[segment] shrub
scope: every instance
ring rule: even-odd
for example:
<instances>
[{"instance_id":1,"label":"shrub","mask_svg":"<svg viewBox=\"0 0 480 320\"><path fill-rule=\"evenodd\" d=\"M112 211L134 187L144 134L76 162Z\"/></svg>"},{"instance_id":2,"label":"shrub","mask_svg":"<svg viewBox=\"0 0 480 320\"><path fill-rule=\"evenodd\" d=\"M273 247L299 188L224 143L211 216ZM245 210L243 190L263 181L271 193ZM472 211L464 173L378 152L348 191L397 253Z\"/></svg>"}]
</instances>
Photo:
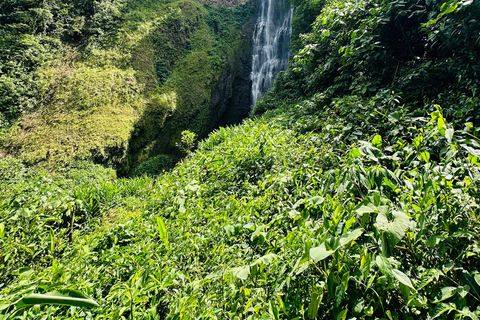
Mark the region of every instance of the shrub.
<instances>
[{"instance_id":1,"label":"shrub","mask_svg":"<svg viewBox=\"0 0 480 320\"><path fill-rule=\"evenodd\" d=\"M26 174L29 172L28 168L24 165L22 161L15 158L7 157L0 160L0 184L9 183L15 181L20 181L25 178Z\"/></svg>"},{"instance_id":2,"label":"shrub","mask_svg":"<svg viewBox=\"0 0 480 320\"><path fill-rule=\"evenodd\" d=\"M173 161L170 157L163 155L159 155L154 157L150 158L139 165L134 171L134 176L141 176L145 175L150 176L156 176L167 170L171 169L173 165Z\"/></svg>"}]
</instances>

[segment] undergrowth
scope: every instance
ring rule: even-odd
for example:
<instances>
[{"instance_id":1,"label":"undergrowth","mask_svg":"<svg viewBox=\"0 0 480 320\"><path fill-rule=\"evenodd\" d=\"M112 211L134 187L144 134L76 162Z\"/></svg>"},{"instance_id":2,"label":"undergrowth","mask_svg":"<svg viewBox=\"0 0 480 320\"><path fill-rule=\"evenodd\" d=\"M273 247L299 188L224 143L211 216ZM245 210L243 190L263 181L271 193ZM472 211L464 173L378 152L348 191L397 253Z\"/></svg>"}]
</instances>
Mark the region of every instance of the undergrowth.
<instances>
[{"instance_id":1,"label":"undergrowth","mask_svg":"<svg viewBox=\"0 0 480 320\"><path fill-rule=\"evenodd\" d=\"M290 105L236 127L222 128L215 132L172 172L151 178L83 183L72 189L62 189L56 179L34 178L25 182L10 182L2 196L2 215L7 217L2 225L2 297L6 305L31 292L44 293L64 288L81 290L102 305L89 311L76 308L42 307L25 311L23 318L122 318L167 319L216 318L310 319L352 318L404 319L466 317L477 319L480 294L477 260L479 247L478 201L479 153L478 133L471 122L456 130L444 117L440 105L425 114L413 116L392 94L386 93L370 101L353 96L334 101L327 110L322 107L322 97ZM375 116L368 123L355 111L358 107ZM374 124L382 113L386 118Z\"/></svg>"},{"instance_id":2,"label":"undergrowth","mask_svg":"<svg viewBox=\"0 0 480 320\"><path fill-rule=\"evenodd\" d=\"M409 7L404 1L343 3L334 1L326 5L290 69L280 77L272 91L255 108L257 116L237 126L217 129L193 151L189 151L196 136L189 131L188 156L169 172L149 177L160 172L170 159L162 157L153 158L138 169L139 178L114 180L113 171L82 161L52 175L27 166L18 159L0 159L0 217L0 317L22 319L464 319L477 319L480 315L480 275L478 269L480 249L479 199L480 155L476 67L474 38L460 36L477 29L475 2L421 3ZM425 43L419 62L406 46L395 59L404 59L396 75L381 71L377 80L370 66L381 57L390 57L389 46L378 45L384 25L397 31L404 22L417 37L401 38L400 45ZM25 307L24 299L31 293L93 298L100 306L91 308L47 304ZM426 72L447 65L454 70L461 70L464 62L467 66L456 80ZM184 58L184 70L196 76L189 54L205 61L209 57L193 48ZM436 30L445 30L457 35L459 50L452 53L452 37L443 38ZM213 49L204 32L195 39ZM418 16L413 25L402 18L406 15ZM443 53L430 53L431 48L446 48ZM166 83L181 80L172 73ZM457 80L469 87L456 90ZM331 21L331 31L322 21ZM383 20L385 15L399 20Z\"/></svg>"}]
</instances>

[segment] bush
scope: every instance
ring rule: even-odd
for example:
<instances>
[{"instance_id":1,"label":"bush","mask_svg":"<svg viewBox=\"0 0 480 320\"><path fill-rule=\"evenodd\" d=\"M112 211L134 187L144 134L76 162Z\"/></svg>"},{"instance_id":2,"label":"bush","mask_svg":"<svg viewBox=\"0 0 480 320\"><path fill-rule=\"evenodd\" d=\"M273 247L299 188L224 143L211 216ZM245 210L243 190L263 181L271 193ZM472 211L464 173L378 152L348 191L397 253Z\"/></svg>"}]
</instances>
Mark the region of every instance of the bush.
<instances>
[{"instance_id":1,"label":"bush","mask_svg":"<svg viewBox=\"0 0 480 320\"><path fill-rule=\"evenodd\" d=\"M94 181L112 181L116 178L116 174L115 170L110 168L106 168L100 165L87 161L80 161L80 160L72 163L70 166L61 168L57 172L61 174L61 177L76 184L87 183L91 183Z\"/></svg>"},{"instance_id":2,"label":"bush","mask_svg":"<svg viewBox=\"0 0 480 320\"><path fill-rule=\"evenodd\" d=\"M21 181L25 177L29 170L23 163L21 160L14 158L7 157L0 160L0 184L13 182L14 181Z\"/></svg>"},{"instance_id":3,"label":"bush","mask_svg":"<svg viewBox=\"0 0 480 320\"><path fill-rule=\"evenodd\" d=\"M144 176L142 175L151 176L155 176L160 174L166 170L170 170L173 166L173 162L171 158L167 156L163 155L159 155L154 157L150 158L139 165L134 171L134 176Z\"/></svg>"},{"instance_id":4,"label":"bush","mask_svg":"<svg viewBox=\"0 0 480 320\"><path fill-rule=\"evenodd\" d=\"M169 69L168 68L168 62L162 59L158 59L155 63L154 67L155 71L155 74L157 78L157 82L159 86L163 85L168 79L169 78L171 73Z\"/></svg>"}]
</instances>

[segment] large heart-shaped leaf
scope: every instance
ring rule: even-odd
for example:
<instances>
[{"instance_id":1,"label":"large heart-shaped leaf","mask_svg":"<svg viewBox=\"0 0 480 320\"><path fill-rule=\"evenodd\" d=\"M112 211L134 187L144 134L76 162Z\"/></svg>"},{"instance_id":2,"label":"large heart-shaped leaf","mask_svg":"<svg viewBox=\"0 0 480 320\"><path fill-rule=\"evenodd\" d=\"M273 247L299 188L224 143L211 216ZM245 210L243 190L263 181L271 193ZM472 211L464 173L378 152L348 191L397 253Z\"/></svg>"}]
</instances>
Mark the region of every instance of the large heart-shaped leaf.
<instances>
[{"instance_id":1,"label":"large heart-shaped leaf","mask_svg":"<svg viewBox=\"0 0 480 320\"><path fill-rule=\"evenodd\" d=\"M400 211L394 211L390 213L384 211L380 211L377 216L376 222L375 226L380 230L383 231L387 234L389 241L389 245L393 246L399 242L404 236L410 225L410 218L404 213Z\"/></svg>"}]
</instances>

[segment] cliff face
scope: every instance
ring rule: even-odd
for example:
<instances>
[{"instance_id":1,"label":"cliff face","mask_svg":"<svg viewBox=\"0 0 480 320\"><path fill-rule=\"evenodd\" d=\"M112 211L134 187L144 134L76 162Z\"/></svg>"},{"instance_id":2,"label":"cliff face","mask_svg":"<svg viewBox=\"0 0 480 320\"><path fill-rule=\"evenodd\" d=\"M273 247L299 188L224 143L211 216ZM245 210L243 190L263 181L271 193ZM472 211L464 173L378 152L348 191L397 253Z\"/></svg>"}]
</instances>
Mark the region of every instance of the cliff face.
<instances>
[{"instance_id":1,"label":"cliff face","mask_svg":"<svg viewBox=\"0 0 480 320\"><path fill-rule=\"evenodd\" d=\"M158 156L170 158L169 165L174 163L183 155L177 146L183 129L196 133L199 138L203 138L213 129L221 125L238 123L250 113L250 87L251 43L255 8L251 3L231 8L219 7L221 8L209 7L196 21L196 29L191 29L189 34L178 36L175 44L171 39L184 28L174 28L165 32L152 35L149 46L155 47L155 43L161 43L149 55L148 61L162 61L167 67L168 77L164 84L156 84L151 87L152 94L163 96L163 107L159 108L152 103L138 122L130 140L128 154L125 162L120 165L121 173L130 174L141 163ZM168 60L164 53L173 47L178 52L180 48L184 53L179 58ZM170 102L166 102L166 94L171 95ZM140 55L144 55L145 50L140 49ZM143 66L140 70L151 70ZM168 166L157 170L167 169Z\"/></svg>"},{"instance_id":2,"label":"cliff face","mask_svg":"<svg viewBox=\"0 0 480 320\"><path fill-rule=\"evenodd\" d=\"M212 92L211 99L211 109L212 113L211 123L218 127L221 126L236 124L249 115L251 104L251 87L252 83L250 75L251 71L252 48L251 44L255 19L252 17L248 22L243 25L242 32L241 47L236 49L233 62L225 56L225 67L215 88Z\"/></svg>"}]
</instances>

